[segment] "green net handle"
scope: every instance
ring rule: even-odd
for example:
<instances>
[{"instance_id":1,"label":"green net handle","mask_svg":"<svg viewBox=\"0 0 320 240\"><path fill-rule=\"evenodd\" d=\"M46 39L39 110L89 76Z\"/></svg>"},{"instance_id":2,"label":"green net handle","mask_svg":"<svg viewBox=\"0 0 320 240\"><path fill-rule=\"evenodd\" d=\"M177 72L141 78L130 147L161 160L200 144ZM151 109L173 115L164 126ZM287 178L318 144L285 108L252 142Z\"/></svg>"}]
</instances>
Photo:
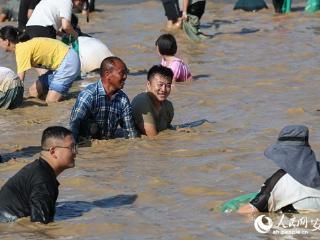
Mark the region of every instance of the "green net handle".
<instances>
[{"instance_id":1,"label":"green net handle","mask_svg":"<svg viewBox=\"0 0 320 240\"><path fill-rule=\"evenodd\" d=\"M255 193L252 193L241 195L226 202L220 207L220 211L223 213L232 212L236 211L243 205L248 203L253 199L255 198L258 193L257 192L253 192Z\"/></svg>"},{"instance_id":2,"label":"green net handle","mask_svg":"<svg viewBox=\"0 0 320 240\"><path fill-rule=\"evenodd\" d=\"M79 43L78 39L74 39L70 34L70 36L64 35L61 39L62 42L72 47L77 53L79 56ZM77 79L81 79L81 75L80 72L77 78Z\"/></svg>"},{"instance_id":3,"label":"green net handle","mask_svg":"<svg viewBox=\"0 0 320 240\"><path fill-rule=\"evenodd\" d=\"M320 10L320 0L308 0L307 5L306 3L305 11L311 13L315 12L319 10Z\"/></svg>"},{"instance_id":4,"label":"green net handle","mask_svg":"<svg viewBox=\"0 0 320 240\"><path fill-rule=\"evenodd\" d=\"M289 13L291 10L291 0L284 0L284 2L282 8L282 13Z\"/></svg>"},{"instance_id":5,"label":"green net handle","mask_svg":"<svg viewBox=\"0 0 320 240\"><path fill-rule=\"evenodd\" d=\"M69 36L63 36L61 40L61 41L70 46L72 46L72 47L79 55L79 44L78 39L74 39L71 35Z\"/></svg>"}]
</instances>

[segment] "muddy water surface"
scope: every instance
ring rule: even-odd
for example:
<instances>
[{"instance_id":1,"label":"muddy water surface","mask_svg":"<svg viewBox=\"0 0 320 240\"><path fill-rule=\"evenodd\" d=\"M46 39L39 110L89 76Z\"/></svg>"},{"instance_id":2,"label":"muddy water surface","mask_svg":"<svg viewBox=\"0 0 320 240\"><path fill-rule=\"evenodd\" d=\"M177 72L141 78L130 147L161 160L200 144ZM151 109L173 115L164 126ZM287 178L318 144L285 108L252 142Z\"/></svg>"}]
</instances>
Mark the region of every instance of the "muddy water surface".
<instances>
[{"instance_id":1,"label":"muddy water surface","mask_svg":"<svg viewBox=\"0 0 320 240\"><path fill-rule=\"evenodd\" d=\"M217 208L222 202L241 194L256 191L266 178L278 168L263 156L264 149L275 140L280 129L287 124L306 124L310 129L311 137L310 141L316 153L320 155L319 99L320 83L319 55L320 31L319 14L305 14L301 9L305 3L297 1L293 4L295 11L285 16L275 16L270 2L270 9L256 13L232 12L233 3L208 1L207 10L203 18L203 31L214 35L213 39L197 44L188 41L182 33L175 33L178 43L178 53L189 65L196 80L189 84L177 84L170 97L175 107L174 125L205 119L210 120L199 127L162 132L154 141L149 139L97 141L81 148L77 157L76 167L65 172L58 178L61 184L57 210L56 222L47 226L29 223L27 218L11 224L0 224L0 239L184 239L274 239L272 235L262 235L256 232L251 219L232 214L220 214ZM163 31L164 17L160 1L128 1L124 4L98 3L98 12L92 14L90 24L81 19L82 29L105 42L114 54L124 59L131 71L124 89L131 99L145 89L146 77L145 71L160 60L156 54L154 42ZM45 127L56 124L67 126L71 108L79 91L88 83L96 81L97 77L87 78L73 84L69 98L61 103L44 106L41 102L28 99L23 107L10 111L1 111L0 120L1 129L0 152L5 160L11 160L0 165L0 186L22 166L38 157L40 135ZM0 51L0 65L15 69L14 56ZM26 87L30 86L36 75L32 70L27 74ZM310 232L309 238L318 238L319 232ZM300 235L292 239L303 239ZM272 214L273 219L280 217ZM315 214L309 218L319 217Z\"/></svg>"}]
</instances>

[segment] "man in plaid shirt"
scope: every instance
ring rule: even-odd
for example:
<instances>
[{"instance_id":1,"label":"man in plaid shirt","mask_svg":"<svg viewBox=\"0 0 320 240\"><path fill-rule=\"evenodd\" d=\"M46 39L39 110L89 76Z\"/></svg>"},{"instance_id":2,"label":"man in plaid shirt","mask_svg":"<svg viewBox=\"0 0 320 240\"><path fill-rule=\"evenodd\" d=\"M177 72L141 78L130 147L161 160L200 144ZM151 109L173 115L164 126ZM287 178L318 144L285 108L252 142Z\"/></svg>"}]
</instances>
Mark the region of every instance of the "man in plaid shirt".
<instances>
[{"instance_id":1,"label":"man in plaid shirt","mask_svg":"<svg viewBox=\"0 0 320 240\"><path fill-rule=\"evenodd\" d=\"M88 85L79 95L71 113L70 126L76 140L79 141L79 137L82 137L98 139L107 139L114 138L118 125L119 125L123 128L126 137L133 138L137 136L137 132L134 124L130 102L126 94L121 90L125 83L127 76L128 70L124 62L118 57L113 56L107 58L102 61L100 69L100 75L101 79L95 83Z\"/></svg>"}]
</instances>

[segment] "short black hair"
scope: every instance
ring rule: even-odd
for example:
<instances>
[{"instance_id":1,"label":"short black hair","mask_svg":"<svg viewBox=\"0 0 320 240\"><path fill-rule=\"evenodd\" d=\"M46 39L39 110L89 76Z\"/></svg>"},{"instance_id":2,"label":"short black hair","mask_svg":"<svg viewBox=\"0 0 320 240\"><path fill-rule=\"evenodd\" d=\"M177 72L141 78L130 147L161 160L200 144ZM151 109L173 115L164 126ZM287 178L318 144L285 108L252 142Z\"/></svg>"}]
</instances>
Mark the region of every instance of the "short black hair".
<instances>
[{"instance_id":1,"label":"short black hair","mask_svg":"<svg viewBox=\"0 0 320 240\"><path fill-rule=\"evenodd\" d=\"M43 148L47 148L48 140L51 139L64 140L65 138L66 137L72 135L72 132L68 129L64 127L60 126L52 126L47 128L43 131L43 132L41 140L41 147Z\"/></svg>"},{"instance_id":2,"label":"short black hair","mask_svg":"<svg viewBox=\"0 0 320 240\"><path fill-rule=\"evenodd\" d=\"M167 80L172 82L174 74L172 70L169 68L165 67L161 65L153 65L148 72L147 78L149 82L156 76L154 75L159 75L163 77Z\"/></svg>"},{"instance_id":3,"label":"short black hair","mask_svg":"<svg viewBox=\"0 0 320 240\"><path fill-rule=\"evenodd\" d=\"M113 69L116 61L122 62L123 63L125 67L126 68L127 68L125 63L123 61L123 60L118 57L114 56L111 56L106 58L101 62L100 69L100 75L102 78L105 72L106 71L111 72ZM127 70L128 72L128 69Z\"/></svg>"},{"instance_id":4,"label":"short black hair","mask_svg":"<svg viewBox=\"0 0 320 240\"><path fill-rule=\"evenodd\" d=\"M177 44L176 40L173 35L169 34L163 34L157 39L155 45L158 46L159 52L162 55L174 56L176 54L177 50Z\"/></svg>"},{"instance_id":5,"label":"short black hair","mask_svg":"<svg viewBox=\"0 0 320 240\"><path fill-rule=\"evenodd\" d=\"M0 29L0 38L4 40L8 40L13 43L16 44L20 42L24 42L29 40L30 39L29 35L25 32L20 31L18 28L8 25L9 26L5 26Z\"/></svg>"}]
</instances>

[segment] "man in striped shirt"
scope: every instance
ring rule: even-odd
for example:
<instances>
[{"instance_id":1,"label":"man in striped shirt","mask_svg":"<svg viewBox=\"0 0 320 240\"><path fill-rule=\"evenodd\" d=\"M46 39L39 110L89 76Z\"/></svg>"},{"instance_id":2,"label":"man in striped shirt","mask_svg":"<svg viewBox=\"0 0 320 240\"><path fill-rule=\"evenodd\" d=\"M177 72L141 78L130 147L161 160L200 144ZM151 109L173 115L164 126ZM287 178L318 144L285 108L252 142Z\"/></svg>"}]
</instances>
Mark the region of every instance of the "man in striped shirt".
<instances>
[{"instance_id":1,"label":"man in striped shirt","mask_svg":"<svg viewBox=\"0 0 320 240\"><path fill-rule=\"evenodd\" d=\"M132 115L132 111L129 99L125 93L121 90L124 86L127 76L128 70L124 62L118 57L113 56L107 58L102 61L100 69L100 75L101 79L95 83L88 85L79 95L71 113L70 126L76 140L79 141L79 137L98 139L107 139L114 138L118 126L120 125L124 131L125 138L135 138L137 135Z\"/></svg>"}]
</instances>

